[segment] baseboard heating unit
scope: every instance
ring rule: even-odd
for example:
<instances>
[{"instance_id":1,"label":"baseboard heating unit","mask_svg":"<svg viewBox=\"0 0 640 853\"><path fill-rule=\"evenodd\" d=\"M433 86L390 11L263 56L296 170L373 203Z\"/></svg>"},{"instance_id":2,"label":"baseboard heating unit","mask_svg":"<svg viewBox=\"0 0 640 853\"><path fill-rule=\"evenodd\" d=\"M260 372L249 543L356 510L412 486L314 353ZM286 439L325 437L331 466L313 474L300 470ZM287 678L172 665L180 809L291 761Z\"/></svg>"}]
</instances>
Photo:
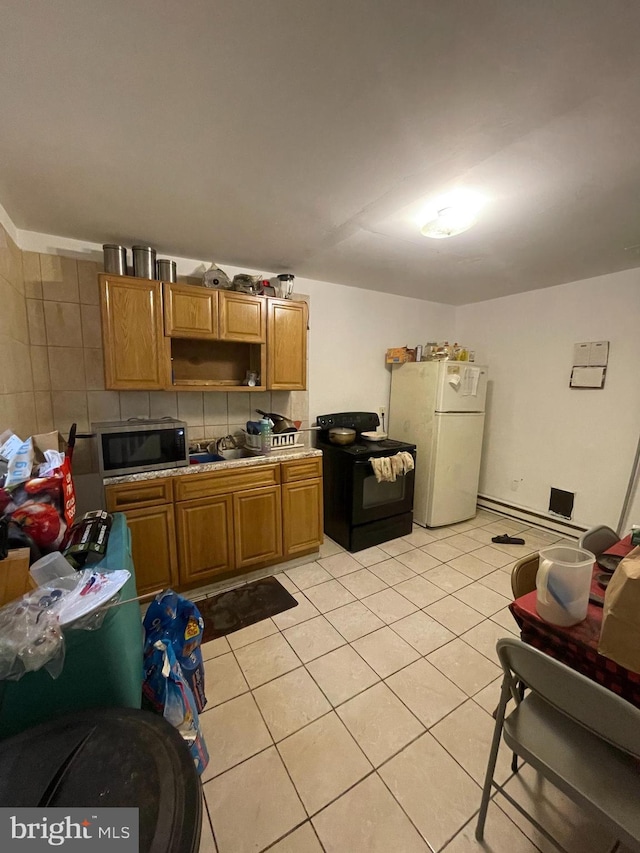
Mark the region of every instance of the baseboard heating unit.
<instances>
[{"instance_id":1,"label":"baseboard heating unit","mask_svg":"<svg viewBox=\"0 0 640 853\"><path fill-rule=\"evenodd\" d=\"M577 539L588 528L550 514L536 511L516 505L485 495L478 495L477 504L479 508L499 513L518 521L522 521L543 529Z\"/></svg>"}]
</instances>

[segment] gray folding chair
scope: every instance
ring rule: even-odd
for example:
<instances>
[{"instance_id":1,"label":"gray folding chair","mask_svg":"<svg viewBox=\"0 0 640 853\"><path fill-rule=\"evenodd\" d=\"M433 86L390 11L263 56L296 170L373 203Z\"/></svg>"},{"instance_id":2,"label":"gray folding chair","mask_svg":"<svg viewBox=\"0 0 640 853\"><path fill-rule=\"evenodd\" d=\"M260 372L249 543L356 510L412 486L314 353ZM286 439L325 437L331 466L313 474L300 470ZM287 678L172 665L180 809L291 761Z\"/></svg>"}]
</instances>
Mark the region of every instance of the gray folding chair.
<instances>
[{"instance_id":1,"label":"gray folding chair","mask_svg":"<svg viewBox=\"0 0 640 853\"><path fill-rule=\"evenodd\" d=\"M593 553L597 557L613 545L619 541L621 537L613 530L607 526L603 525L599 525L591 528L582 535L578 542L578 546Z\"/></svg>"},{"instance_id":2,"label":"gray folding chair","mask_svg":"<svg viewBox=\"0 0 640 853\"><path fill-rule=\"evenodd\" d=\"M499 639L496 647L504 673L501 693L476 830L476 839L482 841L488 806L494 786L555 846L559 847L549 833L493 780L501 735L509 748L517 754L593 817L603 823L631 850L640 852L640 774L637 763L640 758L640 710L612 692L545 654L515 639ZM530 690L522 700L515 689L516 681L523 681ZM505 717L506 704L513 697L517 707Z\"/></svg>"}]
</instances>

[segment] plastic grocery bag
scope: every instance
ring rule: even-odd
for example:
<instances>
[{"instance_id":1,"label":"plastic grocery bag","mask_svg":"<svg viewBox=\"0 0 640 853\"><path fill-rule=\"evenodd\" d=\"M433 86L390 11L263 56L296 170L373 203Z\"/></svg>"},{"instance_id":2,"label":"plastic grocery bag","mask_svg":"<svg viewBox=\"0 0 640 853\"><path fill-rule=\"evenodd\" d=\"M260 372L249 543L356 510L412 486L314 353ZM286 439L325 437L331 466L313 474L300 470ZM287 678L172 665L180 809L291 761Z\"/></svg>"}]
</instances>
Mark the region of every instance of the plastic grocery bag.
<instances>
[{"instance_id":1,"label":"plastic grocery bag","mask_svg":"<svg viewBox=\"0 0 640 853\"><path fill-rule=\"evenodd\" d=\"M201 775L208 763L209 757L205 741L200 728L198 713L193 694L183 675L181 667L170 644L158 640L144 657L144 671L143 694L153 708L178 730L187 743L197 770Z\"/></svg>"},{"instance_id":2,"label":"plastic grocery bag","mask_svg":"<svg viewBox=\"0 0 640 853\"><path fill-rule=\"evenodd\" d=\"M127 570L101 571L94 569L86 569L65 577L56 578L0 608L0 680L19 680L25 673L45 668L52 678L57 678L62 670L65 651L63 629L94 630L100 627L106 614L105 605L113 601L131 575Z\"/></svg>"},{"instance_id":3,"label":"plastic grocery bag","mask_svg":"<svg viewBox=\"0 0 640 853\"><path fill-rule=\"evenodd\" d=\"M28 673L45 668L52 678L58 678L63 667L65 650L64 639L55 609L55 604L66 592L50 595L39 589L12 601L0 609L0 680L18 680Z\"/></svg>"},{"instance_id":4,"label":"plastic grocery bag","mask_svg":"<svg viewBox=\"0 0 640 853\"><path fill-rule=\"evenodd\" d=\"M152 601L144 617L145 641L145 656L151 651L158 640L171 644L173 651L185 678L194 696L198 712L202 712L206 705L204 669L200 647L204 628L204 622L196 605L191 601L169 589L161 593Z\"/></svg>"}]
</instances>

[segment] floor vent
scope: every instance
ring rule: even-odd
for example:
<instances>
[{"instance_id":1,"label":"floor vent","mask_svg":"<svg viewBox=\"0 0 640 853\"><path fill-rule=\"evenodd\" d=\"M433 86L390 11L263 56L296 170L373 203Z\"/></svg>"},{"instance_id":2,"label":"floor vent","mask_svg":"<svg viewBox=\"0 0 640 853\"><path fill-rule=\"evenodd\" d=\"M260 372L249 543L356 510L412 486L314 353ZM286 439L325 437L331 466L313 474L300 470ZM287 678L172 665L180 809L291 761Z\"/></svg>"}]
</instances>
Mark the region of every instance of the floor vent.
<instances>
[{"instance_id":1,"label":"floor vent","mask_svg":"<svg viewBox=\"0 0 640 853\"><path fill-rule=\"evenodd\" d=\"M572 518L575 494L574 493L553 487L550 488L549 512L570 520Z\"/></svg>"}]
</instances>

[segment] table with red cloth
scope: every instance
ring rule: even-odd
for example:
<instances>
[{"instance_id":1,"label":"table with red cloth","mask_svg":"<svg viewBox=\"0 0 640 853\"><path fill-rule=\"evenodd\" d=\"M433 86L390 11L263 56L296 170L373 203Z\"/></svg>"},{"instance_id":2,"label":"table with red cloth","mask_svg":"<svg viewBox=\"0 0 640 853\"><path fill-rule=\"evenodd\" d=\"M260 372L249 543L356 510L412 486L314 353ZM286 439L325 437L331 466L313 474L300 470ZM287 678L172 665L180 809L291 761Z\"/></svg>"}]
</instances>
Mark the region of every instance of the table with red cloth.
<instances>
[{"instance_id":1,"label":"table with red cloth","mask_svg":"<svg viewBox=\"0 0 640 853\"><path fill-rule=\"evenodd\" d=\"M616 693L640 708L640 674L627 670L612 660L599 654L597 650L601 631L603 608L589 602L586 619L570 628L549 624L539 617L536 607L536 590L511 602L509 607L520 628L522 641L539 649ZM630 535L603 552L608 555L626 556L633 548ZM593 572L591 592L599 596L604 597L604 589L596 582L596 576L603 571L595 564Z\"/></svg>"}]
</instances>

